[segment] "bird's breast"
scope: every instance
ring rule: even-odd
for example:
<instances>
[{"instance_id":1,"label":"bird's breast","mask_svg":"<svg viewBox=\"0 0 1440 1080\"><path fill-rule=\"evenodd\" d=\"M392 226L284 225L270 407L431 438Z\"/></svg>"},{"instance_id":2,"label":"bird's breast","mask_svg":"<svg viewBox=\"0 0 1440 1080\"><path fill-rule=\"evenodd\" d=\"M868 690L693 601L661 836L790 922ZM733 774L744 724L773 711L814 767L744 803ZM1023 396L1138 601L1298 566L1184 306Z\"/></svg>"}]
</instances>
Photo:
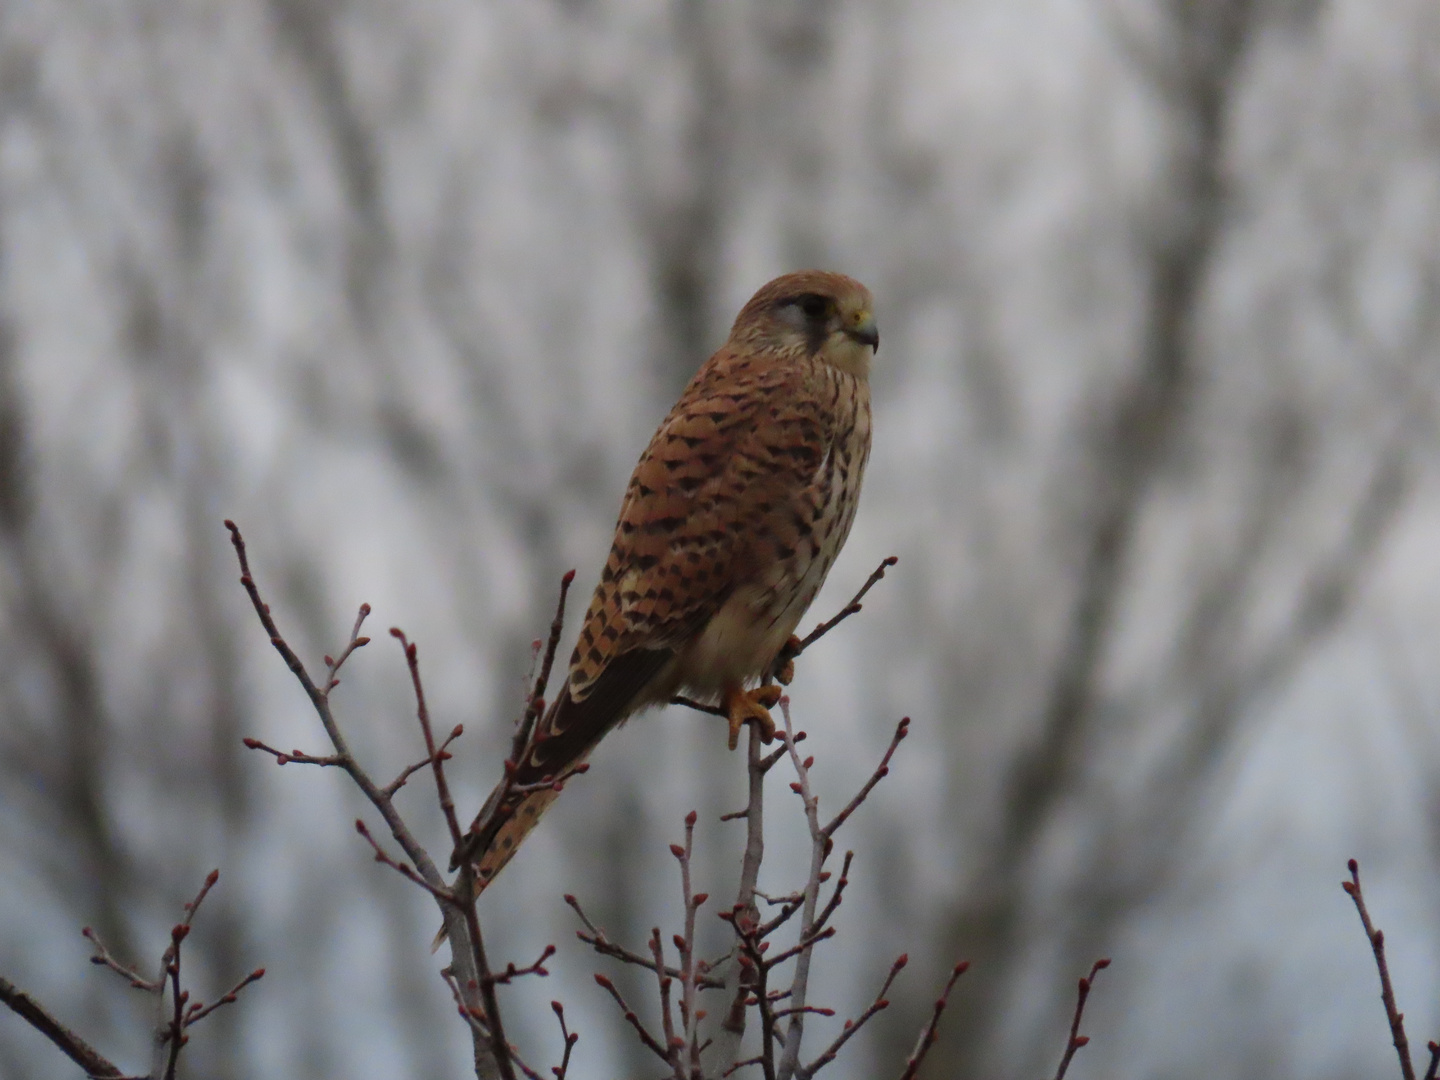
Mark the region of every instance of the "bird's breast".
<instances>
[{"instance_id":1,"label":"bird's breast","mask_svg":"<svg viewBox=\"0 0 1440 1080\"><path fill-rule=\"evenodd\" d=\"M842 376L832 390L833 427L813 474L760 521L740 523L766 539L758 542L754 576L739 584L678 659L678 681L699 697L718 695L726 685L752 680L762 676L812 603L846 539L854 519L870 445L870 415L866 385Z\"/></svg>"}]
</instances>

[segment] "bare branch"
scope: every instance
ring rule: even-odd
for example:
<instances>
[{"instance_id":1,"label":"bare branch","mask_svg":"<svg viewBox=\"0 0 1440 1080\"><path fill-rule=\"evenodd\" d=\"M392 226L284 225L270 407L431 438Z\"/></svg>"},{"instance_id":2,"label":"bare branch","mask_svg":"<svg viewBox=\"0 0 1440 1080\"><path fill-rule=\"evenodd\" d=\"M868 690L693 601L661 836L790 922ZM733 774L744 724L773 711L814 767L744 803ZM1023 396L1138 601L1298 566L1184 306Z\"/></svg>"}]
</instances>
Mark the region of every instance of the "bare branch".
<instances>
[{"instance_id":1,"label":"bare branch","mask_svg":"<svg viewBox=\"0 0 1440 1080\"><path fill-rule=\"evenodd\" d=\"M861 602L870 589L884 577L887 569L899 563L898 557L893 555L884 559L849 602L837 615L815 627L790 653L790 659L794 659L846 619L862 610Z\"/></svg>"},{"instance_id":2,"label":"bare branch","mask_svg":"<svg viewBox=\"0 0 1440 1080\"><path fill-rule=\"evenodd\" d=\"M338 755L317 756L297 749L289 752L280 751L255 738L247 737L242 740L247 749L258 750L273 756L277 764L282 766L291 763L306 764L324 767L343 767L345 763L343 758Z\"/></svg>"},{"instance_id":3,"label":"bare branch","mask_svg":"<svg viewBox=\"0 0 1440 1080\"><path fill-rule=\"evenodd\" d=\"M0 1001L47 1038L90 1077L118 1080L126 1074L55 1017L34 998L0 976Z\"/></svg>"},{"instance_id":4,"label":"bare branch","mask_svg":"<svg viewBox=\"0 0 1440 1080\"><path fill-rule=\"evenodd\" d=\"M562 1004L558 1001L551 1001L551 1007L557 1018L561 1031L564 1048L561 1064L553 1069L555 1080L566 1080L571 1056L575 1044L579 1039L578 1033L569 1032L566 1023Z\"/></svg>"},{"instance_id":5,"label":"bare branch","mask_svg":"<svg viewBox=\"0 0 1440 1080\"><path fill-rule=\"evenodd\" d=\"M1079 979L1077 1002L1073 1016L1066 1048L1053 1080L1063 1080L1075 1053L1081 1048L1088 1044L1089 1038L1079 1034L1079 1029L1088 997L1097 973L1109 966L1110 961L1107 957L1094 961L1088 976Z\"/></svg>"},{"instance_id":6,"label":"bare branch","mask_svg":"<svg viewBox=\"0 0 1440 1080\"><path fill-rule=\"evenodd\" d=\"M908 1060L899 1080L914 1080L926 1056L936 1040L939 1022L947 1004L950 993L961 975L968 969L969 962L961 962L953 968L950 976L933 1008L931 1018L921 1033L914 1050Z\"/></svg>"},{"instance_id":7,"label":"bare branch","mask_svg":"<svg viewBox=\"0 0 1440 1080\"><path fill-rule=\"evenodd\" d=\"M493 985L506 985L518 978L530 975L542 977L548 976L549 972L543 965L558 951L553 944L546 944L539 958L531 964L522 968L517 968L513 962L507 964L505 971L497 975L490 975L489 982Z\"/></svg>"},{"instance_id":8,"label":"bare branch","mask_svg":"<svg viewBox=\"0 0 1440 1080\"><path fill-rule=\"evenodd\" d=\"M518 762L522 759L535 724L545 707L545 695L563 627L564 615L568 591L575 577L575 570L571 569L562 576L559 596L538 676L527 702L527 706L513 738L510 760Z\"/></svg>"},{"instance_id":9,"label":"bare branch","mask_svg":"<svg viewBox=\"0 0 1440 1080\"><path fill-rule=\"evenodd\" d=\"M575 896L566 893L563 899L575 911L590 932L577 931L575 936L598 953L647 970L656 971L653 959L642 955L613 942L586 914ZM717 989L727 985L723 981L713 977L701 975L696 982L699 989ZM682 972L679 968L667 966L663 970L667 976L678 979L682 978Z\"/></svg>"},{"instance_id":10,"label":"bare branch","mask_svg":"<svg viewBox=\"0 0 1440 1080\"><path fill-rule=\"evenodd\" d=\"M834 1060L840 1050L870 1019L889 1005L886 995L895 978L908 962L908 954L903 954L895 960L874 1000L856 1020L846 1022L840 1035L812 1062L796 1071L797 1080L807 1080L824 1067Z\"/></svg>"},{"instance_id":11,"label":"bare branch","mask_svg":"<svg viewBox=\"0 0 1440 1080\"><path fill-rule=\"evenodd\" d=\"M437 759L442 761L451 760L452 756L448 751L449 746L463 733L463 725L457 724L443 743L438 747L434 758L429 757L406 767L392 782L382 789L387 795L393 796L399 789L403 787L411 776L430 765Z\"/></svg>"},{"instance_id":12,"label":"bare branch","mask_svg":"<svg viewBox=\"0 0 1440 1080\"><path fill-rule=\"evenodd\" d=\"M1385 954L1383 931L1374 927L1363 898L1357 860L1351 858L1348 863L1351 880L1341 884L1354 903L1373 952L1381 983L1381 995L1404 1080L1416 1080L1408 1042L1403 1023L1403 1015L1397 1007ZM1436 1066L1433 1059L1436 1051L1432 1050L1432 1061L1429 1074L1433 1075Z\"/></svg>"},{"instance_id":13,"label":"bare branch","mask_svg":"<svg viewBox=\"0 0 1440 1080\"><path fill-rule=\"evenodd\" d=\"M133 969L117 961L104 945L95 931L89 926L82 929L82 936L89 940L96 951L89 960L93 964L106 967L127 979L133 988L156 993L161 987L160 982L146 979Z\"/></svg>"},{"instance_id":14,"label":"bare branch","mask_svg":"<svg viewBox=\"0 0 1440 1080\"><path fill-rule=\"evenodd\" d=\"M454 891L448 888L434 886L418 874L407 864L397 861L386 852L370 832L362 819L356 819L355 829L373 848L375 861L392 868L407 880L431 893L438 901L445 905L458 906L460 902Z\"/></svg>"},{"instance_id":15,"label":"bare branch","mask_svg":"<svg viewBox=\"0 0 1440 1080\"><path fill-rule=\"evenodd\" d=\"M908 735L910 717L905 717L900 720L890 743L877 767L857 794L821 832L826 838L833 837L834 834L863 802L876 785L888 774L889 763L900 742Z\"/></svg>"},{"instance_id":16,"label":"bare branch","mask_svg":"<svg viewBox=\"0 0 1440 1080\"><path fill-rule=\"evenodd\" d=\"M595 982L608 992L619 1006L626 1021L634 1028L643 1044L665 1062L671 1064L670 1053L650 1033L639 1019L637 1015L628 1005L610 979L597 972L594 976Z\"/></svg>"},{"instance_id":17,"label":"bare branch","mask_svg":"<svg viewBox=\"0 0 1440 1080\"><path fill-rule=\"evenodd\" d=\"M444 773L443 763L447 756L438 751L433 734L419 669L418 647L409 641L399 628L392 627L390 632L401 644L405 654L417 705L417 716L422 732L428 759L432 766L438 799L446 822L451 834L452 844L458 846L461 840L461 834L452 797ZM463 728L457 725L447 743L463 732Z\"/></svg>"},{"instance_id":18,"label":"bare branch","mask_svg":"<svg viewBox=\"0 0 1440 1080\"><path fill-rule=\"evenodd\" d=\"M247 975L233 988L215 1002L207 1006L197 1002L190 1005L186 1012L184 1026L187 1028L208 1016L222 1006L234 1003L237 999L239 993L249 985L264 977L266 969L258 968Z\"/></svg>"},{"instance_id":19,"label":"bare branch","mask_svg":"<svg viewBox=\"0 0 1440 1080\"><path fill-rule=\"evenodd\" d=\"M475 1067L479 1077L497 1075L503 1080L515 1080L509 1046L499 1017L475 907L473 885L463 871L454 889L448 887L434 862L396 810L391 793L379 787L353 755L331 711L328 694L335 684L335 671L362 642L358 632L370 609L363 604L352 630L350 644L337 661L327 659L327 689L322 691L315 685L303 663L282 636L267 605L262 599L250 568L244 540L234 521L225 521L241 570L241 581L272 644L305 690L335 752L335 765L344 770L378 812L415 869L411 871L436 900L445 919L457 989L468 1010L481 1009L488 1019L483 1033L472 1025ZM443 806L448 789L442 788L443 768L429 729L416 659L405 641L422 727L426 734L428 759L435 770ZM372 840L378 857L383 854Z\"/></svg>"}]
</instances>

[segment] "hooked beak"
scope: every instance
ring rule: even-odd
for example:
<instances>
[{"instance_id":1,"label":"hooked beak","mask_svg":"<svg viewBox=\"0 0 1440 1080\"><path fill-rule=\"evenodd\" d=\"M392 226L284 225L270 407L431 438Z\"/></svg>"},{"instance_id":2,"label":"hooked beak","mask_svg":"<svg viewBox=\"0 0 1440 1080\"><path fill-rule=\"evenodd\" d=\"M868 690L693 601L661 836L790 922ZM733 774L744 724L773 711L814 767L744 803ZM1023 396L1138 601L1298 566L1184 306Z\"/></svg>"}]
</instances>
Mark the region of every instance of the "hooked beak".
<instances>
[{"instance_id":1,"label":"hooked beak","mask_svg":"<svg viewBox=\"0 0 1440 1080\"><path fill-rule=\"evenodd\" d=\"M873 315L867 312L860 321L847 330L847 334L854 340L862 344L868 345L872 348L872 352L878 351L879 339L878 327Z\"/></svg>"}]
</instances>

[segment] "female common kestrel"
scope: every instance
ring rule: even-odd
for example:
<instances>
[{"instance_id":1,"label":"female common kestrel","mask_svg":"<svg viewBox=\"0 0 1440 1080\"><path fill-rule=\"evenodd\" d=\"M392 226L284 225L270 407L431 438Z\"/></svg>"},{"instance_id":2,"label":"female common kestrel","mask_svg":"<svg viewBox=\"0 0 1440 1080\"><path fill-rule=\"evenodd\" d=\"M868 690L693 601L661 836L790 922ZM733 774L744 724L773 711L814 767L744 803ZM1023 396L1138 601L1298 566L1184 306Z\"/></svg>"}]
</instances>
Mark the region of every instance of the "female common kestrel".
<instances>
[{"instance_id":1,"label":"female common kestrel","mask_svg":"<svg viewBox=\"0 0 1440 1080\"><path fill-rule=\"evenodd\" d=\"M761 288L739 313L727 341L697 372L639 459L622 504L612 549L586 615L563 688L537 725L524 755L492 794L453 861L474 863L480 889L493 879L556 796L555 782L569 776L607 732L647 706L664 703L678 693L720 704L729 719L729 745L734 750L742 724L756 723L768 743L775 729L768 711L780 697L776 686L745 687L766 677L813 599L851 529L871 439L868 371L879 340L868 289L838 272L802 271L777 278Z\"/></svg>"}]
</instances>

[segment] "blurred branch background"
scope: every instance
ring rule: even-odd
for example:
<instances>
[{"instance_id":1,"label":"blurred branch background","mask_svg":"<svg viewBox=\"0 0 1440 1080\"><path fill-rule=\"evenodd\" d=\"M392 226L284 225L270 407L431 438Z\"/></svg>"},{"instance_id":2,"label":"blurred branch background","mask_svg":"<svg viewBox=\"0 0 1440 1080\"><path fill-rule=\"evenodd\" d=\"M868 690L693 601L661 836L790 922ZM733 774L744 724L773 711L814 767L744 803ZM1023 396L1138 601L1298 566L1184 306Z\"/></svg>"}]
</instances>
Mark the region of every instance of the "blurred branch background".
<instances>
[{"instance_id":1,"label":"blurred branch background","mask_svg":"<svg viewBox=\"0 0 1440 1080\"><path fill-rule=\"evenodd\" d=\"M895 951L924 958L869 1047L875 1061L901 1058L952 961L969 958L928 1076L1036 1076L1059 1041L1076 976L1097 954L1115 957L1076 1076L1372 1075L1392 1067L1366 952L1335 883L1346 856L1359 855L1397 951L1391 969L1420 1033L1440 1017L1437 803L1440 604L1435 414L1440 368L1440 15L1424 0L956 0L399 2L383 0L75 0L0 4L0 905L0 969L108 1046L145 1032L101 978L80 979L87 923L126 959L159 952L178 904L212 865L226 875L195 934L196 979L266 965L267 980L192 1047L195 1076L461 1076L467 1042L427 953L431 905L374 865L347 825L362 808L343 784L245 758L240 736L315 749L304 702L250 624L219 521L238 519L296 645L316 655L341 643L360 599L420 642L437 726L467 725L453 774L472 808L492 782L562 570L594 583L628 471L661 414L758 283L803 264L854 273L879 297L876 446L856 531L815 611L827 614L891 551L902 563L857 619L804 658L793 690L823 796L863 780L901 713L916 717L913 748L857 824L857 869L840 936L813 977L842 1015L862 1007ZM500 957L561 943L556 972L510 1022L520 1042L551 1037L548 999L562 996L581 1035L575 1076L643 1075L642 1050L614 1025L559 897L572 890L618 939L674 917L664 840L697 808L697 881L735 864L742 836L716 817L741 805L745 770L707 721L675 711L638 720L606 745L486 900ZM415 757L403 664L382 651L355 660L336 699L361 753L398 763ZM0 1018L0 1075L53 1076L48 1047L14 1019ZM773 839L775 872L805 850L800 822ZM833 1067L871 1076L864 1053Z\"/></svg>"}]
</instances>

